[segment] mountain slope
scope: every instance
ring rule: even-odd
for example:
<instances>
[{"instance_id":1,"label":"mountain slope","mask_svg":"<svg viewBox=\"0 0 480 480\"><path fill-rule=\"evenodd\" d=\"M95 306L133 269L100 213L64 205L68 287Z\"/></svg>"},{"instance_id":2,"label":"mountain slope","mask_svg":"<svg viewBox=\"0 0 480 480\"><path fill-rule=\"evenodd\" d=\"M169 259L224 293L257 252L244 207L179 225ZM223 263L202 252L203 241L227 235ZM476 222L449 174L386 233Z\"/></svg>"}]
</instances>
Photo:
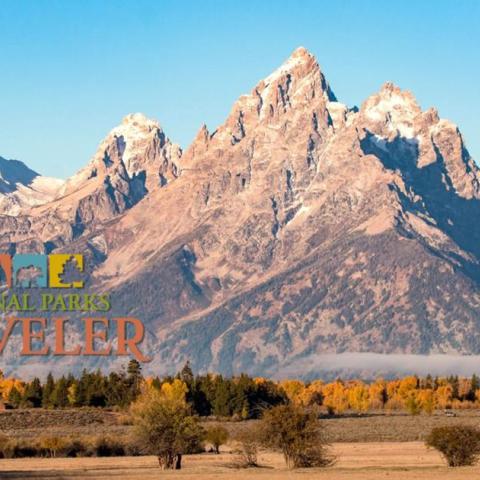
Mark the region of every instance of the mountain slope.
<instances>
[{"instance_id":1,"label":"mountain slope","mask_svg":"<svg viewBox=\"0 0 480 480\"><path fill-rule=\"evenodd\" d=\"M133 114L126 117L121 124L112 130L102 142L90 162L82 169L57 188L50 200L21 211L15 216L0 216L0 227L2 242L0 248L10 251L26 251L49 252L69 244L81 235L89 235L133 206L154 190L162 187L177 176L178 162L181 156L181 150L166 137L159 124L140 114Z\"/></svg>"},{"instance_id":2,"label":"mountain slope","mask_svg":"<svg viewBox=\"0 0 480 480\"><path fill-rule=\"evenodd\" d=\"M204 127L182 158L182 175L176 182L141 207L134 222L126 217L114 228L115 235L123 238L129 229L148 232L122 241L95 275L100 283L115 290L116 304L143 318L156 333L157 363L181 363L189 357L200 368L215 368L229 373L245 369L257 373L277 373L282 367L312 354L335 352L480 353L479 326L476 313L479 305L478 232L471 220L479 215L478 170L466 150L457 128L431 110L422 112L412 95L388 83L356 112L336 102L314 58L301 48L273 75L258 84L251 94L240 98L226 122L211 135ZM142 293L146 301L135 305L131 298ZM153 218L152 211L158 203L166 207ZM129 262L121 263L127 251L134 253ZM121 265L114 275L110 264Z\"/></svg>"},{"instance_id":3,"label":"mountain slope","mask_svg":"<svg viewBox=\"0 0 480 480\"><path fill-rule=\"evenodd\" d=\"M432 109L423 112L413 96L388 82L357 109L339 103L314 57L301 47L277 70L256 85L250 94L239 97L226 121L212 133L204 125L184 155L144 118L127 117L126 131L114 129L90 164L62 188L61 198L32 210L32 224L59 212L59 204L68 205L70 214L60 218L58 225L70 225L74 233L64 232L60 242L46 227L39 233L26 227L22 237L14 225L10 235L38 240L40 248L51 242L57 250L85 252L94 268L89 281L90 287L112 292L114 313L134 315L144 321L148 329L147 344L155 357L149 369L172 371L189 358L197 369L275 375L302 371L306 362L321 354L342 352L480 354L480 326L477 313L480 305L480 230L475 221L480 215L480 173L466 149L457 127ZM105 208L103 199L112 190L105 187L107 178L113 187L117 208ZM91 205L102 206L92 218L87 215ZM128 148L129 142L137 148L135 155Z\"/></svg>"}]
</instances>

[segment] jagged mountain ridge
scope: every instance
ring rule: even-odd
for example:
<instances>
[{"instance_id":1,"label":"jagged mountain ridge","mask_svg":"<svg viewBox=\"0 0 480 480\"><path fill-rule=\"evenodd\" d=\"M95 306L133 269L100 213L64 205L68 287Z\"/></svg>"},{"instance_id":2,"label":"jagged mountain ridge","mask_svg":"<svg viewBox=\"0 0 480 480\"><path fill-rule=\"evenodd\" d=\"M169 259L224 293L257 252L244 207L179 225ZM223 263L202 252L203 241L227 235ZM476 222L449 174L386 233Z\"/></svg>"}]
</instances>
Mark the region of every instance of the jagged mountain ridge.
<instances>
[{"instance_id":1,"label":"jagged mountain ridge","mask_svg":"<svg viewBox=\"0 0 480 480\"><path fill-rule=\"evenodd\" d=\"M21 210L36 205L47 203L55 197L63 182L62 180L41 176L36 172L27 167L24 163L17 160L7 160L0 156L0 214L9 214L14 215L19 214Z\"/></svg>"},{"instance_id":2,"label":"jagged mountain ridge","mask_svg":"<svg viewBox=\"0 0 480 480\"><path fill-rule=\"evenodd\" d=\"M1 248L19 252L25 251L49 252L67 245L83 235L89 235L130 208L152 191L165 185L177 176L177 164L181 154L181 149L166 137L158 122L150 120L141 114L131 114L124 118L122 124L114 128L101 143L92 159L84 168L58 186L51 198L37 204L29 205L19 211L0 216Z\"/></svg>"},{"instance_id":3,"label":"jagged mountain ridge","mask_svg":"<svg viewBox=\"0 0 480 480\"><path fill-rule=\"evenodd\" d=\"M126 122L141 124L134 136L141 147L131 159L127 133L113 130L89 165L62 187L62 198L29 211L28 225L18 231L22 216L9 217L10 229L0 226L11 235L3 248L16 249L30 247L84 251L95 266L90 280L92 287L112 291L116 312L141 317L149 329L148 343L154 354L153 368L172 370L189 357L197 369L213 369L228 373L243 371L259 374L276 374L316 354L338 352L417 353L480 353L480 331L476 313L480 302L479 231L474 222L479 213L479 172L464 145L457 126L440 118L434 108L423 112L412 95L388 83L356 110L338 102L313 56L301 47L277 70L236 102L224 124L212 133L204 126L184 154L166 139L161 129L142 117L127 117ZM58 231L47 228L45 217L51 224L53 211ZM60 216L58 203L68 207Z\"/></svg>"}]
</instances>

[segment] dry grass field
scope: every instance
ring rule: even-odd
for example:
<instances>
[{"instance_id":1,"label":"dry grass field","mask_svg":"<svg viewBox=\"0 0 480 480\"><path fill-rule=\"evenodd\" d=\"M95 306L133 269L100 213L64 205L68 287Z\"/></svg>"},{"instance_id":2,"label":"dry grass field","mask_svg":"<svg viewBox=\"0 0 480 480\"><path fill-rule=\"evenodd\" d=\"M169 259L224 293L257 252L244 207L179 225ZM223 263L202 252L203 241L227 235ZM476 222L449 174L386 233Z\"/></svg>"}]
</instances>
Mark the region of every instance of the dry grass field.
<instances>
[{"instance_id":1,"label":"dry grass field","mask_svg":"<svg viewBox=\"0 0 480 480\"><path fill-rule=\"evenodd\" d=\"M159 469L155 457L82 458L62 458L0 459L0 479L73 479L118 480L161 478L173 477L186 480L231 479L287 480L292 479L359 480L437 480L439 476L448 480L480 478L480 467L449 469L439 455L434 451L426 449L422 440L434 426L461 424L480 426L480 411L459 411L456 417L447 417L440 412L432 416L410 416L403 414L346 415L341 417L323 419L323 424L337 459L335 466L322 470L315 469L292 471L287 470L281 456L270 452L262 452L259 457L261 468L249 469L237 469L233 467L235 457L226 446L221 455L207 454L185 456L182 471L163 472ZM109 435L115 437L128 436L132 427L125 425L125 417L118 413L87 409L83 410L42 410L8 411L0 412L0 433L17 438L32 438L44 435L72 436ZM233 434L250 422L221 422Z\"/></svg>"},{"instance_id":2,"label":"dry grass field","mask_svg":"<svg viewBox=\"0 0 480 480\"><path fill-rule=\"evenodd\" d=\"M344 442L406 442L423 440L433 427L448 425L464 424L480 427L480 410L463 410L456 413L457 417L446 417L441 411L431 416L422 415L418 416L411 416L400 413L389 414L383 413L359 415L354 414L328 418L322 420L329 441L337 443ZM131 430L130 426L123 424L124 415L99 409L46 410L37 409L33 410L13 410L0 412L0 433L19 438L30 438L45 434L63 436L104 435L127 436ZM221 422L232 434L254 420L247 422ZM206 425L219 422L205 421Z\"/></svg>"},{"instance_id":3,"label":"dry grass field","mask_svg":"<svg viewBox=\"0 0 480 480\"><path fill-rule=\"evenodd\" d=\"M438 454L425 448L421 442L401 442L375 443L353 443L335 444L331 447L338 458L337 464L327 469L308 469L293 471L287 470L280 455L271 453L264 453L259 456L261 468L247 469L237 469L230 467L234 456L230 453L191 455L184 458L184 468L180 471L162 472L158 467L154 457L91 458L66 459L28 459L0 460L0 479L4 479L109 480L115 479L130 480L164 478L177 478L183 480L219 480L242 479L275 480L305 479L344 480L436 480L440 478L450 480L468 480L480 477L480 467L469 467L454 469L447 468Z\"/></svg>"}]
</instances>

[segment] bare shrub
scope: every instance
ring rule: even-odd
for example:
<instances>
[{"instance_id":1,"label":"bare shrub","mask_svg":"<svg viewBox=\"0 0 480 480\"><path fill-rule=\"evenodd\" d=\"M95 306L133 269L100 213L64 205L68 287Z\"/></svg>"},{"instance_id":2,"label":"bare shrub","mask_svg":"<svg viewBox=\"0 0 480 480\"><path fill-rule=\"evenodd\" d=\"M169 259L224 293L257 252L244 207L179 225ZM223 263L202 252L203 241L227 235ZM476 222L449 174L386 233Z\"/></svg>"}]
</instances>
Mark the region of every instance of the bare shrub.
<instances>
[{"instance_id":1,"label":"bare shrub","mask_svg":"<svg viewBox=\"0 0 480 480\"><path fill-rule=\"evenodd\" d=\"M28 442L20 439L10 438L2 445L2 449L1 453L3 458L17 458L36 457L41 456L41 450L36 442Z\"/></svg>"},{"instance_id":2,"label":"bare shrub","mask_svg":"<svg viewBox=\"0 0 480 480\"><path fill-rule=\"evenodd\" d=\"M9 437L5 435L1 434L0 435L0 458L11 458L11 441Z\"/></svg>"},{"instance_id":3,"label":"bare shrub","mask_svg":"<svg viewBox=\"0 0 480 480\"><path fill-rule=\"evenodd\" d=\"M100 436L95 439L93 446L93 455L97 457L104 457L125 456L125 447L123 443L111 437L105 436Z\"/></svg>"},{"instance_id":4,"label":"bare shrub","mask_svg":"<svg viewBox=\"0 0 480 480\"><path fill-rule=\"evenodd\" d=\"M245 468L258 467L258 452L260 445L260 437L258 428L250 427L240 430L235 436L235 440L237 444L235 451L236 456L232 466L238 468Z\"/></svg>"},{"instance_id":5,"label":"bare shrub","mask_svg":"<svg viewBox=\"0 0 480 480\"><path fill-rule=\"evenodd\" d=\"M450 467L469 466L474 465L478 462L480 455L480 430L474 427L463 425L435 427L426 438L426 445L439 451L444 457Z\"/></svg>"},{"instance_id":6,"label":"bare shrub","mask_svg":"<svg viewBox=\"0 0 480 480\"><path fill-rule=\"evenodd\" d=\"M328 450L329 446L324 437L320 422L315 413L306 410L299 406L289 404L276 406L264 413L260 429L263 443L266 447L281 451L289 468L325 467L334 464L334 459Z\"/></svg>"}]
</instances>

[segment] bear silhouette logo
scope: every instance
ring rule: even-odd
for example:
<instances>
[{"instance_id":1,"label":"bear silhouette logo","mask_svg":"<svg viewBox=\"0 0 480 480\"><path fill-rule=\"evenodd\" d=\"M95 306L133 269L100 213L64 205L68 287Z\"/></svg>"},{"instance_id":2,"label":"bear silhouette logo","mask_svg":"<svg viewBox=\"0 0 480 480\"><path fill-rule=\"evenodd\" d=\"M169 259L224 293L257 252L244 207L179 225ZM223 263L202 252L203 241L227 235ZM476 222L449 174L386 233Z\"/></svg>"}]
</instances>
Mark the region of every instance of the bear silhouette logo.
<instances>
[{"instance_id":1,"label":"bear silhouette logo","mask_svg":"<svg viewBox=\"0 0 480 480\"><path fill-rule=\"evenodd\" d=\"M30 288L47 287L47 256L38 254L18 254L13 257L14 286L21 288Z\"/></svg>"},{"instance_id":2,"label":"bear silhouette logo","mask_svg":"<svg viewBox=\"0 0 480 480\"><path fill-rule=\"evenodd\" d=\"M38 287L38 279L44 276L42 269L33 265L30 265L25 267L21 267L17 270L16 275L15 286L20 287L27 288Z\"/></svg>"}]
</instances>

